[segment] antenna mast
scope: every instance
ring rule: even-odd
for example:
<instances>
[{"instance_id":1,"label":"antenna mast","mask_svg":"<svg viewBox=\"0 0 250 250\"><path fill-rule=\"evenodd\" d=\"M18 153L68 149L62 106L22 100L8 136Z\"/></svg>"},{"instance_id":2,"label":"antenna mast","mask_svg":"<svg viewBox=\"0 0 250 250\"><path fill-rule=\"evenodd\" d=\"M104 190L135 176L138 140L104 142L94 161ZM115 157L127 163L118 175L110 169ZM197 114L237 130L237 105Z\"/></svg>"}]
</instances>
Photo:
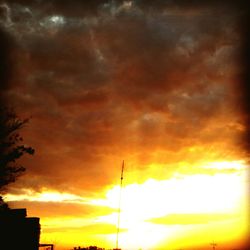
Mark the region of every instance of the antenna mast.
<instances>
[{"instance_id":1,"label":"antenna mast","mask_svg":"<svg viewBox=\"0 0 250 250\"><path fill-rule=\"evenodd\" d=\"M116 244L116 248L117 250L119 249L118 246L119 246L118 243L119 236L120 224L120 220L121 204L121 195L123 180L124 165L124 161L123 159L121 171L120 186L119 201L118 215L117 226L117 233Z\"/></svg>"}]
</instances>

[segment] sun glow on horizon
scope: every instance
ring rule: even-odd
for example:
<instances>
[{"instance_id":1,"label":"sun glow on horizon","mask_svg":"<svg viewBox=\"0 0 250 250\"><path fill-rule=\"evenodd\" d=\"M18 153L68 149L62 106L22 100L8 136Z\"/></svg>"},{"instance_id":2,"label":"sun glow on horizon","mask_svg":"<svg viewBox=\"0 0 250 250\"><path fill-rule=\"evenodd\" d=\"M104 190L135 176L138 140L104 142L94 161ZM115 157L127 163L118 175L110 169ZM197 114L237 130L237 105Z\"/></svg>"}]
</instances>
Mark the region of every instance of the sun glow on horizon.
<instances>
[{"instance_id":1,"label":"sun glow on horizon","mask_svg":"<svg viewBox=\"0 0 250 250\"><path fill-rule=\"evenodd\" d=\"M226 223L224 230L228 230L227 227L235 227L223 238L228 239L238 230L241 232L243 227L245 228L241 212L246 213L246 200L247 182L244 170L246 168L243 162L238 161L232 162L214 162L207 165L203 168L211 168L219 170L224 169L232 169L236 171L229 173L217 173L212 175L202 174L183 175L179 174L172 178L167 180L161 180L149 179L142 184L131 184L125 185L122 191L121 216L121 228L123 231L120 237L121 245L125 246L125 249L131 249L139 246L148 249L156 245L164 239L172 239L176 237L187 233L183 228L187 228L188 224L191 231L202 225L205 231L213 225L223 231L223 223ZM92 204L118 208L118 200L120 187L117 185L107 192L106 199L94 200ZM117 212L100 218L100 222L117 224ZM114 241L115 235L109 237Z\"/></svg>"},{"instance_id":2,"label":"sun glow on horizon","mask_svg":"<svg viewBox=\"0 0 250 250\"><path fill-rule=\"evenodd\" d=\"M232 162L212 162L203 166L218 171L211 174L185 174L176 173L171 179L159 180L151 178L141 184L125 182L121 195L120 234L119 239L122 249L135 249L139 247L145 249L151 249L166 241L177 247L175 240L184 237L184 244L192 240L186 235L192 235L203 234L198 242L210 241L204 235L214 233L221 234L221 240L230 240L230 238L238 237L246 231L246 195L248 182L246 172L246 165L241 160ZM27 190L27 194L18 195L9 194L5 197L9 201L20 201L25 200L45 203L49 202L75 204L82 206L88 205L94 208L97 207L102 210L107 207L111 209L109 213L92 214L89 218L82 213L82 217L74 217L74 215L66 217L49 217L41 218L42 230L42 240L51 235L56 235L66 246L75 240L83 238L93 244L99 241L101 237L105 247L112 246L116 239L117 216L120 186L116 185L107 191L105 198L94 199L90 197L82 197L78 195L47 190L38 194ZM227 173L220 170L231 170ZM85 230L90 230L89 234ZM222 234L223 230L227 233Z\"/></svg>"},{"instance_id":3,"label":"sun glow on horizon","mask_svg":"<svg viewBox=\"0 0 250 250\"><path fill-rule=\"evenodd\" d=\"M195 213L200 212L231 212L236 209L237 201L243 197L247 188L247 181L245 172L246 166L241 161L236 161L232 162L214 162L204 166L204 168L223 169L232 169L236 171L229 173L214 173L213 175L205 174L197 174L185 175L177 173L170 179L162 180L158 180L151 178L141 184L134 183L125 185L122 191L122 209L125 211L135 211L136 209L135 205L146 208L143 213L152 213L160 215L168 213L185 212ZM108 206L112 208L118 208L118 202L119 198L120 186L116 185L107 192L106 199L100 199L92 200L91 203L95 205ZM161 208L157 207L160 203L164 206ZM166 200L168 204L164 205Z\"/></svg>"}]
</instances>

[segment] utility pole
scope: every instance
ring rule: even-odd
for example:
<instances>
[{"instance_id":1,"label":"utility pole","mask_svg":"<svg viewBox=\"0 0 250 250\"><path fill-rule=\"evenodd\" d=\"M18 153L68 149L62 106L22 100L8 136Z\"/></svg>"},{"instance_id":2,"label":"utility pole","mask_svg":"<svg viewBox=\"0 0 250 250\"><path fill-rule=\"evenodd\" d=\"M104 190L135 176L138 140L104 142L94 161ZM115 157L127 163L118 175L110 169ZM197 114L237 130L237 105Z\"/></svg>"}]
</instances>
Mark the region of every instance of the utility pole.
<instances>
[{"instance_id":1,"label":"utility pole","mask_svg":"<svg viewBox=\"0 0 250 250\"><path fill-rule=\"evenodd\" d=\"M118 245L119 237L120 224L120 220L121 204L121 197L122 189L123 179L124 165L124 161L123 159L121 171L120 186L119 201L118 215L117 226L117 232L116 245L116 249L118 250L119 248L118 249L119 243Z\"/></svg>"}]
</instances>

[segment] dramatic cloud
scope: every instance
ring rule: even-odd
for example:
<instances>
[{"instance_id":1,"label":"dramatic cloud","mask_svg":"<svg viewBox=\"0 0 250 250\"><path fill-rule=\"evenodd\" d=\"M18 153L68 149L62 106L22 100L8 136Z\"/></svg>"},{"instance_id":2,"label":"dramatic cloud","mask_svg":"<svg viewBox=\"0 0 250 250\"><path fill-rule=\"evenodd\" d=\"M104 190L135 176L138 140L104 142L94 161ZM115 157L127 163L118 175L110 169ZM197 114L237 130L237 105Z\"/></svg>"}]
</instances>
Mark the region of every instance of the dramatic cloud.
<instances>
[{"instance_id":1,"label":"dramatic cloud","mask_svg":"<svg viewBox=\"0 0 250 250\"><path fill-rule=\"evenodd\" d=\"M33 159L25 158L24 162L27 167L27 174L15 184L13 188L28 187L38 191L45 187L55 190L65 190L78 194L102 189L106 186L116 183L122 158L126 160L129 169L133 172L148 171L151 165L161 168L167 168L164 178L168 178L176 171L180 170L179 165L183 162L196 168L208 161L237 160L244 158L244 152L241 146L245 128L239 98L240 65L239 49L241 45L241 36L238 24L240 11L221 4L204 5L200 4L187 5L175 4L170 1L155 1L154 5L146 1L49 1L10 1L1 3L1 28L14 41L8 50L11 62L12 72L8 77L9 86L4 92L5 99L13 106L21 116L32 116L31 121L22 132L26 143L32 145L37 151Z\"/></svg>"}]
</instances>

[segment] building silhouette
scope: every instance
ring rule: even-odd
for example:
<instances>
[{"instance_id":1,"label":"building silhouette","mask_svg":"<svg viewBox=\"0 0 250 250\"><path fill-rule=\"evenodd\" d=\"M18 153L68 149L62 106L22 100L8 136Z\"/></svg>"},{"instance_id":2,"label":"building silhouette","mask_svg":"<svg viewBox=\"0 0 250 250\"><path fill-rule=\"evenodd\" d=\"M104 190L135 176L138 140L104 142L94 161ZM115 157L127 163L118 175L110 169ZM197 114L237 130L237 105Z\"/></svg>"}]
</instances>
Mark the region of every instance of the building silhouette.
<instances>
[{"instance_id":1,"label":"building silhouette","mask_svg":"<svg viewBox=\"0 0 250 250\"><path fill-rule=\"evenodd\" d=\"M39 250L40 228L40 219L36 217L27 217L26 209L6 209L1 211L0 212L0 249L11 250L23 249L24 250Z\"/></svg>"}]
</instances>

